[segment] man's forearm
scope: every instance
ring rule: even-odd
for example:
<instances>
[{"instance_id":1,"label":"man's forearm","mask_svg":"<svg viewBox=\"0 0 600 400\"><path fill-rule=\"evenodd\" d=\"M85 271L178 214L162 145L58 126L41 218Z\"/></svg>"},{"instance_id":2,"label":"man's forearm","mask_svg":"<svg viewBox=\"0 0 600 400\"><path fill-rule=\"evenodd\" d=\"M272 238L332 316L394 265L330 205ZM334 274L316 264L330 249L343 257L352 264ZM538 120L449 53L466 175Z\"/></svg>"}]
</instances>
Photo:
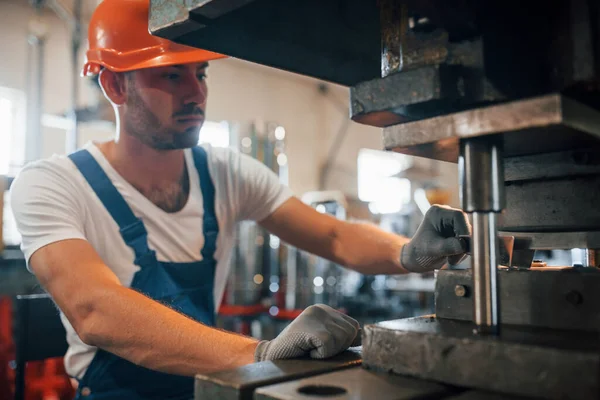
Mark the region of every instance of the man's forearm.
<instances>
[{"instance_id":1,"label":"man's forearm","mask_svg":"<svg viewBox=\"0 0 600 400\"><path fill-rule=\"evenodd\" d=\"M408 272L401 266L400 257L402 246L408 242L408 238L387 232L373 225L365 223L355 223L340 221L335 230L333 241L333 251L337 260L347 267L364 274L402 274Z\"/></svg>"},{"instance_id":2,"label":"man's forearm","mask_svg":"<svg viewBox=\"0 0 600 400\"><path fill-rule=\"evenodd\" d=\"M97 298L90 313L80 325L82 340L147 368L173 374L191 376L197 373L204 373L237 367L254 362L254 353L257 343L255 339L226 332L203 325L184 316L130 289L123 287L116 287L107 294Z\"/></svg>"}]
</instances>

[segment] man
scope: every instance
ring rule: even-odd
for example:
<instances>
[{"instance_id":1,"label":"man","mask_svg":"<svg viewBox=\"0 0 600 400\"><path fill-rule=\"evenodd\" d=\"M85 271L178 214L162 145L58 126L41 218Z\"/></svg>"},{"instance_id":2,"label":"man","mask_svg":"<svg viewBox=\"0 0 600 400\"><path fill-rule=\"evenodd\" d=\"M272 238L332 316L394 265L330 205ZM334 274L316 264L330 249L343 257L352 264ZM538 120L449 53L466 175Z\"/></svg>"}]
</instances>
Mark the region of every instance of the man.
<instances>
[{"instance_id":1,"label":"man","mask_svg":"<svg viewBox=\"0 0 600 400\"><path fill-rule=\"evenodd\" d=\"M390 234L370 225L349 223L321 214L300 202L261 163L231 150L196 146L207 100L206 72L207 62L224 56L172 43L148 34L148 0L104 0L95 11L89 25L89 46L84 74L96 75L108 100L113 104L118 120L115 140L89 144L71 156L57 156L27 165L12 185L12 202L28 266L59 306L70 346L65 358L67 373L79 380L78 398L176 399L192 397L193 374L233 368L257 361L304 356L327 358L360 341L358 322L324 305L309 307L273 341L262 341L214 329L215 312L223 294L237 221L253 219L282 240L366 274L395 274L433 270L462 257L464 250L456 235L469 233L469 225L462 211L433 206L412 240Z\"/></svg>"}]
</instances>

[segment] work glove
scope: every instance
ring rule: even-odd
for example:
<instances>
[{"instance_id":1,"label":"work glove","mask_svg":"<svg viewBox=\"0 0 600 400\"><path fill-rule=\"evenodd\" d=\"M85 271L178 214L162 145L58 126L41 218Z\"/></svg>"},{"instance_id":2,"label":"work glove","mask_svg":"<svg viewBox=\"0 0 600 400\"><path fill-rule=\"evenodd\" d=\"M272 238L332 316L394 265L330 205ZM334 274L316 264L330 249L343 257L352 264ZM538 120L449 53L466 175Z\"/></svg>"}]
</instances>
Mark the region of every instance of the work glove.
<instances>
[{"instance_id":1,"label":"work glove","mask_svg":"<svg viewBox=\"0 0 600 400\"><path fill-rule=\"evenodd\" d=\"M466 243L457 236L471 234L471 228L466 215L463 211L445 206L434 205L426 213L423 220L412 239L401 249L401 264L407 271L422 273L443 267L445 263L457 264L466 257Z\"/></svg>"},{"instance_id":2,"label":"work glove","mask_svg":"<svg viewBox=\"0 0 600 400\"><path fill-rule=\"evenodd\" d=\"M274 339L270 341L264 340L258 343L255 353L255 361L260 361L297 358L308 355L315 359L322 359L331 357L351 347L361 345L360 325L356 320L324 304L317 304L307 308L294 320Z\"/></svg>"}]
</instances>

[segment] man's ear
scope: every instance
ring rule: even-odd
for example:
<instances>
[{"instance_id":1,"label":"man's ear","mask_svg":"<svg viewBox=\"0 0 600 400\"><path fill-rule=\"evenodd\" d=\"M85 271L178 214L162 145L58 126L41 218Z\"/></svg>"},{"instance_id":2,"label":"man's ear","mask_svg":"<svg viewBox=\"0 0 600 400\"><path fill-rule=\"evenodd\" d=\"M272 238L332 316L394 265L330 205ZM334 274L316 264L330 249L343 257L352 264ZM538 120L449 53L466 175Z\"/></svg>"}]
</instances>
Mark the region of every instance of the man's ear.
<instances>
[{"instance_id":1,"label":"man's ear","mask_svg":"<svg viewBox=\"0 0 600 400\"><path fill-rule=\"evenodd\" d=\"M118 105L124 104L127 98L127 92L126 88L127 82L127 77L125 73L119 73L111 71L107 69L103 69L100 73L99 80L100 85L105 95L113 104Z\"/></svg>"}]
</instances>

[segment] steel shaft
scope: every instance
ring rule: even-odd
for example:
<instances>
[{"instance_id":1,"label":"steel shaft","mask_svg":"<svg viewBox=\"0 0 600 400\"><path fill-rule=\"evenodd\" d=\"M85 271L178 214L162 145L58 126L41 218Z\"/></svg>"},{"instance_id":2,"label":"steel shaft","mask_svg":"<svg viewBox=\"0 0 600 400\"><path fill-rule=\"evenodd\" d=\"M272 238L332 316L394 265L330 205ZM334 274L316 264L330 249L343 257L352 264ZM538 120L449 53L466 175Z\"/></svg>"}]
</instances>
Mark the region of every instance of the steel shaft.
<instances>
[{"instance_id":1,"label":"steel shaft","mask_svg":"<svg viewBox=\"0 0 600 400\"><path fill-rule=\"evenodd\" d=\"M497 276L497 268L499 259L497 219L497 215L505 206L504 181L501 138L496 137L481 137L461 140L459 164L462 209L472 215L472 256L474 308L473 313L478 332L483 333L497 333L499 322Z\"/></svg>"}]
</instances>

